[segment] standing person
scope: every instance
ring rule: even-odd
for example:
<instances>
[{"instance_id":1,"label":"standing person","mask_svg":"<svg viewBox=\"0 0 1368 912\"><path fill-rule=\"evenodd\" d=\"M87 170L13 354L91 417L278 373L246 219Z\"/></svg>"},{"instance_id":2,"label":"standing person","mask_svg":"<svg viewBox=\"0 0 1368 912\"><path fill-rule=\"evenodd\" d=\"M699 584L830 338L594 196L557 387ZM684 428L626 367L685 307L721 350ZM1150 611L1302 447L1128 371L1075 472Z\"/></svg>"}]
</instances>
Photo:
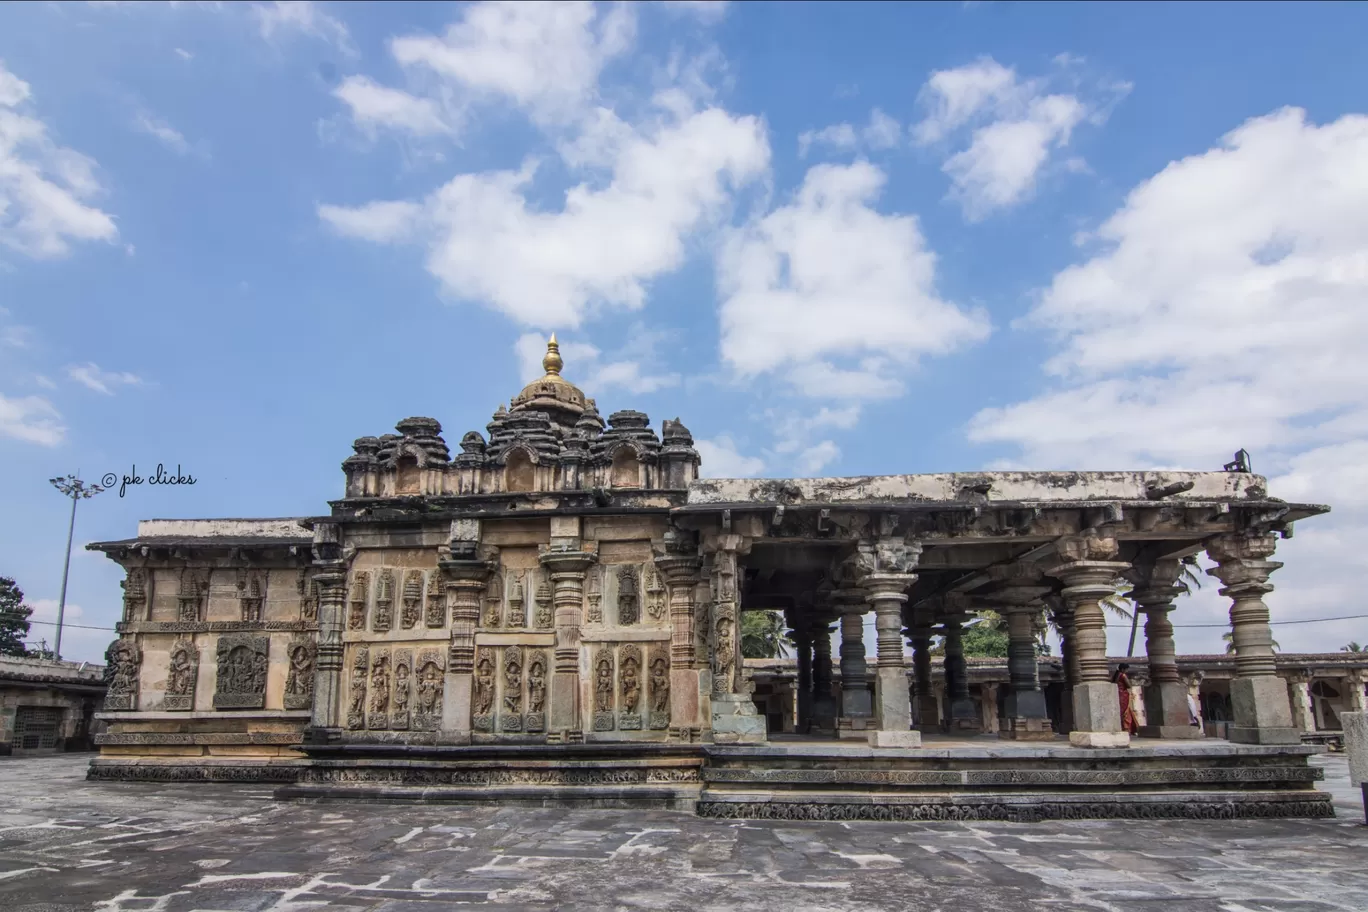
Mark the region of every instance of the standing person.
<instances>
[{"instance_id":1,"label":"standing person","mask_svg":"<svg viewBox=\"0 0 1368 912\"><path fill-rule=\"evenodd\" d=\"M1130 681L1126 673L1130 666L1125 663L1121 663L1112 679L1117 686L1120 705L1122 730L1135 737L1138 733L1138 724L1131 703Z\"/></svg>"}]
</instances>

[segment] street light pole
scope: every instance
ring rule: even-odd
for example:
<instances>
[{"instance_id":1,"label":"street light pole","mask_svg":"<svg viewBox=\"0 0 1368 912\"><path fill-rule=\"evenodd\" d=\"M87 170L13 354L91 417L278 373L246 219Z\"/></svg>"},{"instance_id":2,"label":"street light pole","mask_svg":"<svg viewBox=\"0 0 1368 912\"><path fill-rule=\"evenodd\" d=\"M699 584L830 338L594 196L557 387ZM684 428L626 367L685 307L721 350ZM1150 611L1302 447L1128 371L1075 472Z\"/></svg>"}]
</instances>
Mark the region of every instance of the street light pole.
<instances>
[{"instance_id":1,"label":"street light pole","mask_svg":"<svg viewBox=\"0 0 1368 912\"><path fill-rule=\"evenodd\" d=\"M68 582L70 558L74 532L74 523L77 503L79 499L92 497L106 489L100 485L87 485L79 479L78 474L50 479L50 483L65 495L71 498L72 502L64 567L60 594L54 650L54 658L60 661L65 602Z\"/></svg>"}]
</instances>

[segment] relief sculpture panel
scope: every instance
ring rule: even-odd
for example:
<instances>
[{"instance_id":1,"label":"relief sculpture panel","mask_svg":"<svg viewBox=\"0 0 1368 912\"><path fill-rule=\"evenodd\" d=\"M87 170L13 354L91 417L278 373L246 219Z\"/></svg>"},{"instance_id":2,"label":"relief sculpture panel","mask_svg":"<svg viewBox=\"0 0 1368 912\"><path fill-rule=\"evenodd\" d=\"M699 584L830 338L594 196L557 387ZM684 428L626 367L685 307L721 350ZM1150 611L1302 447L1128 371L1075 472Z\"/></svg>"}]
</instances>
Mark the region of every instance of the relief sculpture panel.
<instances>
[{"instance_id":1,"label":"relief sculpture panel","mask_svg":"<svg viewBox=\"0 0 1368 912\"><path fill-rule=\"evenodd\" d=\"M477 732L489 733L493 731L493 705L495 693L495 681L496 667L493 652L489 647L478 648L475 666L475 677L472 698L472 729Z\"/></svg>"},{"instance_id":2,"label":"relief sculpture panel","mask_svg":"<svg viewBox=\"0 0 1368 912\"><path fill-rule=\"evenodd\" d=\"M362 646L355 651L352 663L347 720L348 730L360 730L364 728L366 703L367 678L369 667L368 647Z\"/></svg>"},{"instance_id":3,"label":"relief sculpture panel","mask_svg":"<svg viewBox=\"0 0 1368 912\"><path fill-rule=\"evenodd\" d=\"M393 604L395 583L394 572L391 568L383 568L378 575L375 609L373 621L373 631L379 633L387 632L392 628L393 618Z\"/></svg>"},{"instance_id":4,"label":"relief sculpture panel","mask_svg":"<svg viewBox=\"0 0 1368 912\"><path fill-rule=\"evenodd\" d=\"M535 595L535 609L534 626L538 629L551 629L554 625L554 616L552 608L552 594L550 586L545 579L541 579L537 585Z\"/></svg>"},{"instance_id":5,"label":"relief sculpture panel","mask_svg":"<svg viewBox=\"0 0 1368 912\"><path fill-rule=\"evenodd\" d=\"M636 731L642 728L640 710L642 694L641 665L641 648L634 644L621 647L619 669L620 702L619 729L625 731Z\"/></svg>"},{"instance_id":6,"label":"relief sculpture panel","mask_svg":"<svg viewBox=\"0 0 1368 912\"><path fill-rule=\"evenodd\" d=\"M668 730L670 716L669 707L670 694L669 651L664 645L651 648L650 661L650 710L649 725L652 730Z\"/></svg>"},{"instance_id":7,"label":"relief sculpture panel","mask_svg":"<svg viewBox=\"0 0 1368 912\"><path fill-rule=\"evenodd\" d=\"M220 636L217 645L217 679L213 705L215 709L264 709L268 663L269 637L235 634Z\"/></svg>"},{"instance_id":8,"label":"relief sculpture panel","mask_svg":"<svg viewBox=\"0 0 1368 912\"><path fill-rule=\"evenodd\" d=\"M614 662L612 650L605 645L597 651L594 662L594 705L593 728L594 732L611 731L615 728L614 697Z\"/></svg>"},{"instance_id":9,"label":"relief sculpture panel","mask_svg":"<svg viewBox=\"0 0 1368 912\"><path fill-rule=\"evenodd\" d=\"M311 637L298 636L291 640L287 648L289 663L283 700L285 709L290 710L312 709L315 675L315 665L317 645Z\"/></svg>"},{"instance_id":10,"label":"relief sculpture panel","mask_svg":"<svg viewBox=\"0 0 1368 912\"><path fill-rule=\"evenodd\" d=\"M400 621L402 629L411 629L417 625L422 615L423 581L423 572L418 570L410 570L405 573L402 597L402 604Z\"/></svg>"},{"instance_id":11,"label":"relief sculpture panel","mask_svg":"<svg viewBox=\"0 0 1368 912\"><path fill-rule=\"evenodd\" d=\"M140 649L131 637L119 638L112 650L110 659L112 672L104 706L107 711L131 711L137 709L137 703L142 656Z\"/></svg>"},{"instance_id":12,"label":"relief sculpture panel","mask_svg":"<svg viewBox=\"0 0 1368 912\"><path fill-rule=\"evenodd\" d=\"M488 583L485 598L485 610L482 623L485 628L496 629L501 626L504 594L504 582L503 575L496 571L491 576Z\"/></svg>"},{"instance_id":13,"label":"relief sculpture panel","mask_svg":"<svg viewBox=\"0 0 1368 912\"><path fill-rule=\"evenodd\" d=\"M444 670L441 664L441 653L437 650L425 650L419 654L416 673L417 687L417 696L413 718L413 729L420 731L433 731L438 729L441 723L444 682Z\"/></svg>"},{"instance_id":14,"label":"relief sculpture panel","mask_svg":"<svg viewBox=\"0 0 1368 912\"><path fill-rule=\"evenodd\" d=\"M370 696L369 707L366 719L368 730L384 730L388 728L388 714L390 702L390 681L391 669L388 649L378 649L372 652L370 674Z\"/></svg>"},{"instance_id":15,"label":"relief sculpture panel","mask_svg":"<svg viewBox=\"0 0 1368 912\"><path fill-rule=\"evenodd\" d=\"M366 625L367 606L370 586L370 575L368 571L359 571L354 574L348 604L347 629L353 631L364 630Z\"/></svg>"},{"instance_id":16,"label":"relief sculpture panel","mask_svg":"<svg viewBox=\"0 0 1368 912\"><path fill-rule=\"evenodd\" d=\"M639 608L638 576L635 568L631 566L623 566L617 572L617 587L618 623L624 626L633 625L638 622L640 613Z\"/></svg>"},{"instance_id":17,"label":"relief sculpture panel","mask_svg":"<svg viewBox=\"0 0 1368 912\"><path fill-rule=\"evenodd\" d=\"M514 645L503 649L503 685L502 708L499 719L499 729L504 732L520 732L524 730L522 713L524 660L522 647Z\"/></svg>"},{"instance_id":18,"label":"relief sculpture panel","mask_svg":"<svg viewBox=\"0 0 1368 912\"><path fill-rule=\"evenodd\" d=\"M394 730L401 731L408 730L410 726L410 706L412 679L412 652L408 650L396 650L394 654L393 681L393 691L390 718L390 727Z\"/></svg>"},{"instance_id":19,"label":"relief sculpture panel","mask_svg":"<svg viewBox=\"0 0 1368 912\"><path fill-rule=\"evenodd\" d=\"M170 653L167 685L162 707L164 711L189 711L193 709L200 654L191 640L178 640L173 646Z\"/></svg>"},{"instance_id":20,"label":"relief sculpture panel","mask_svg":"<svg viewBox=\"0 0 1368 912\"><path fill-rule=\"evenodd\" d=\"M427 606L425 623L428 628L440 628L445 626L446 610L446 599L445 588L439 573L433 573L429 575L427 586Z\"/></svg>"},{"instance_id":21,"label":"relief sculpture panel","mask_svg":"<svg viewBox=\"0 0 1368 912\"><path fill-rule=\"evenodd\" d=\"M541 650L529 650L527 674L527 712L525 722L525 730L530 733L545 731L545 711L548 677L547 672L549 665L548 654Z\"/></svg>"}]
</instances>

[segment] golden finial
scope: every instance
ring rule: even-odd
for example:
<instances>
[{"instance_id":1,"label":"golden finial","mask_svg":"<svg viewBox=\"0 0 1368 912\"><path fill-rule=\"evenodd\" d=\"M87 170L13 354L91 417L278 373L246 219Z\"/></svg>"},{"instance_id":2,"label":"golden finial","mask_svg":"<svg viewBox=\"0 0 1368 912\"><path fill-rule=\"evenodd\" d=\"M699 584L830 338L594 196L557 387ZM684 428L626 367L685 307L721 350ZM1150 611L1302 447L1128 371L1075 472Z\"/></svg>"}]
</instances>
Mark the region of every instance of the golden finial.
<instances>
[{"instance_id":1,"label":"golden finial","mask_svg":"<svg viewBox=\"0 0 1368 912\"><path fill-rule=\"evenodd\" d=\"M542 363L547 375L552 375L559 376L561 370L563 366L563 361L559 352L559 347L554 333L552 333L548 342L547 351Z\"/></svg>"}]
</instances>

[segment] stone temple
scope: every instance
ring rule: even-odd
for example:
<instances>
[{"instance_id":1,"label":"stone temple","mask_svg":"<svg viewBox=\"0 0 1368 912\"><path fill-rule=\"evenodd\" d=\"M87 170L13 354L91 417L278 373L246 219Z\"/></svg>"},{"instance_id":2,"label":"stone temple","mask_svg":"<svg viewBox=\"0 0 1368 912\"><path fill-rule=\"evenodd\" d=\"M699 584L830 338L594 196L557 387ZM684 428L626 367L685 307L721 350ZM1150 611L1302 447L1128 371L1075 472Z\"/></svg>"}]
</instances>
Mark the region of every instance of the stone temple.
<instances>
[{"instance_id":1,"label":"stone temple","mask_svg":"<svg viewBox=\"0 0 1368 912\"><path fill-rule=\"evenodd\" d=\"M389 435L359 438L343 464L345 492L326 515L296 519L148 520L133 539L91 544L127 569L94 779L275 781L278 797L359 797L669 805L713 816L906 819L1146 816L1329 816L1276 667L1265 597L1277 539L1329 507L1279 501L1241 459L1219 472L1000 472L809 479L702 479L691 433L679 420L664 420L658 436L645 413L623 410L602 418L594 401L565 379L554 336L543 361L545 372L450 452L437 420L408 417ZM1230 601L1235 657L1228 741L1203 737L1190 721L1168 613L1182 591L1182 564L1205 550ZM797 646L798 735L769 738L739 646L742 611L782 610ZM1144 617L1146 729L1134 740L1123 729L1101 602L1125 579ZM982 608L1007 618L1010 680L996 738L979 734L961 643L962 626ZM1063 635L1065 721L1053 725L1042 695L1034 642L1047 617ZM944 638L945 711L931 690L931 638ZM877 629L877 659L867 660L862 634L869 613ZM839 625L839 663L832 662L833 625Z\"/></svg>"}]
</instances>

